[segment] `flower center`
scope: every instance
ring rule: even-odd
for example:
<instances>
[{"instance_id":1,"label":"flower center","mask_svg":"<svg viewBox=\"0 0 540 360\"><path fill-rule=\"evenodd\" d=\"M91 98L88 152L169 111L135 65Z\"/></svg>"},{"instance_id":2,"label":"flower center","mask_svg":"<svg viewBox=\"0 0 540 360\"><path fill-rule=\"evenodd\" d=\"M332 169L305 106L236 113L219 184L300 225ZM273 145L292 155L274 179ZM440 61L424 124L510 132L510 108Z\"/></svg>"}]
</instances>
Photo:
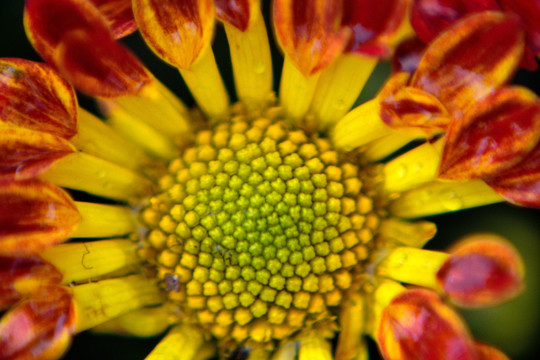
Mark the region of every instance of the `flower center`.
<instances>
[{"instance_id":1,"label":"flower center","mask_svg":"<svg viewBox=\"0 0 540 360\"><path fill-rule=\"evenodd\" d=\"M227 121L215 124L211 129L198 132L193 146L183 151L182 156L169 164L168 173L159 180L160 192L151 198L141 213L141 220L150 230L145 239L144 257L157 267L157 274L170 301L176 305L182 319L195 324L232 348L250 341L262 343L285 338L303 327L336 329L334 308L365 272L363 264L370 251L371 241L379 223L379 218L374 212L372 199L365 194L359 168L334 149L327 140L297 130L291 131L284 120L271 115L270 108L263 118L254 118L238 115Z\"/></svg>"}]
</instances>

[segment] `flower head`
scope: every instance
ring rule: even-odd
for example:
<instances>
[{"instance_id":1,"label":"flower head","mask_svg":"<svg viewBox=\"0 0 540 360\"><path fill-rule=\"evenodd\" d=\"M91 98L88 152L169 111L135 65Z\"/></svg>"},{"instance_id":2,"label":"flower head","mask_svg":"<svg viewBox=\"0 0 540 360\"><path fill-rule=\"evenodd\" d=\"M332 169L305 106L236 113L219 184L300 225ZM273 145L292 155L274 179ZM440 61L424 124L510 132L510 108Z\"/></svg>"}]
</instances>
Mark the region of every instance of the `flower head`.
<instances>
[{"instance_id":1,"label":"flower head","mask_svg":"<svg viewBox=\"0 0 540 360\"><path fill-rule=\"evenodd\" d=\"M26 0L24 21L30 41L47 63L9 58L0 59L0 307L6 310L0 322L0 351L2 358L59 358L75 334L88 329L140 336L156 335L170 329L148 358L198 358L247 356L254 359L354 359L367 357L365 334L376 341L385 359L505 359L498 350L475 341L454 307L492 306L515 296L523 289L524 270L520 256L504 238L480 233L446 253L420 249L436 234L435 224L417 218L507 200L520 205L539 206L540 101L528 90L507 85L525 50L525 33L518 19L501 12L482 12L462 19L428 45L413 71L394 73L374 99L351 108L377 62L392 55L395 47L411 33L405 0L365 1L273 1L273 26L284 60L278 100L274 95L270 47L260 1L68 0ZM155 78L118 39L138 29L156 55L177 68L198 105L191 110ZM217 22L225 26L239 102L232 105L218 70L211 43ZM105 122L79 106L74 88L96 99ZM396 155L404 146L416 140L418 146Z\"/></svg>"}]
</instances>

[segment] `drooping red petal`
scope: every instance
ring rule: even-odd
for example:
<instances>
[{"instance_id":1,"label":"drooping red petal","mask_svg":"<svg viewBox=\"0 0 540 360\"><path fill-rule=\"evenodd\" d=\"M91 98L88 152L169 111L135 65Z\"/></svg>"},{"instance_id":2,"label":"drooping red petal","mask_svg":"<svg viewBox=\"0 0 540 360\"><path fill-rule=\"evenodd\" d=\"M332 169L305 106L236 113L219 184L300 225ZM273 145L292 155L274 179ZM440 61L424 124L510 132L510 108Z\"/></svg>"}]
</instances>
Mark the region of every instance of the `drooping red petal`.
<instances>
[{"instance_id":1,"label":"drooping red petal","mask_svg":"<svg viewBox=\"0 0 540 360\"><path fill-rule=\"evenodd\" d=\"M351 29L352 33L351 39L349 40L345 51L375 57L388 57L392 50L390 44L392 36L396 34L398 29L407 16L408 0L344 0L344 7L342 25Z\"/></svg>"},{"instance_id":2,"label":"drooping red petal","mask_svg":"<svg viewBox=\"0 0 540 360\"><path fill-rule=\"evenodd\" d=\"M60 284L63 276L55 267L38 257L6 257L0 256L0 311L9 305L14 303L19 300L30 291L38 289L42 286L53 284ZM31 283L33 284L24 284L21 287L21 283Z\"/></svg>"},{"instance_id":3,"label":"drooping red petal","mask_svg":"<svg viewBox=\"0 0 540 360\"><path fill-rule=\"evenodd\" d=\"M476 102L492 92L494 88L508 81L515 71L523 50L524 37L517 19L500 13L492 12L484 12L470 15L455 24L442 34L427 48L409 85L421 89L434 95L442 102L453 117L459 117Z\"/></svg>"},{"instance_id":4,"label":"drooping red petal","mask_svg":"<svg viewBox=\"0 0 540 360\"><path fill-rule=\"evenodd\" d=\"M173 65L187 70L191 65L210 44L213 33L215 8L212 0L186 0L182 1L172 0L133 0L133 7L134 15L140 30L146 42L159 57Z\"/></svg>"},{"instance_id":5,"label":"drooping red petal","mask_svg":"<svg viewBox=\"0 0 540 360\"><path fill-rule=\"evenodd\" d=\"M73 88L54 71L49 65L21 59L3 58L0 62L0 121L8 122L25 128L47 132L68 139L75 135L77 131L77 102Z\"/></svg>"},{"instance_id":6,"label":"drooping red petal","mask_svg":"<svg viewBox=\"0 0 540 360\"><path fill-rule=\"evenodd\" d=\"M311 75L323 69L341 54L350 37L350 29L341 27L343 7L342 1L311 0L275 0L273 10L273 19L278 40L283 50L297 66L304 75Z\"/></svg>"},{"instance_id":7,"label":"drooping red petal","mask_svg":"<svg viewBox=\"0 0 540 360\"><path fill-rule=\"evenodd\" d=\"M137 25L133 17L132 4L132 0L91 0L107 20L109 26L113 34L115 39L121 38L130 34L137 30Z\"/></svg>"},{"instance_id":8,"label":"drooping red petal","mask_svg":"<svg viewBox=\"0 0 540 360\"><path fill-rule=\"evenodd\" d=\"M246 31L250 24L250 21L256 11L256 7L260 6L260 0L216 0L214 1L216 8L216 17L222 21L232 25L242 31Z\"/></svg>"},{"instance_id":9,"label":"drooping red petal","mask_svg":"<svg viewBox=\"0 0 540 360\"><path fill-rule=\"evenodd\" d=\"M479 234L468 237L458 244L450 256L437 273L437 279L442 288L452 301L462 306L472 307L487 306L498 304L511 298L518 294L523 287L524 267L522 260L516 249L504 239L492 234Z\"/></svg>"},{"instance_id":10,"label":"drooping red petal","mask_svg":"<svg viewBox=\"0 0 540 360\"><path fill-rule=\"evenodd\" d=\"M505 171L501 173L496 177L485 180L491 187L508 201L516 204L524 206L540 208L540 142L521 162Z\"/></svg>"},{"instance_id":11,"label":"drooping red petal","mask_svg":"<svg viewBox=\"0 0 540 360\"><path fill-rule=\"evenodd\" d=\"M486 98L462 118L452 122L449 128L439 171L441 178L456 180L493 177L521 161L535 146L540 139L540 101L535 94L524 88L512 87L500 89Z\"/></svg>"},{"instance_id":12,"label":"drooping red petal","mask_svg":"<svg viewBox=\"0 0 540 360\"><path fill-rule=\"evenodd\" d=\"M10 311L4 314L0 322L0 353L3 359L56 359L64 352L71 341L71 337L75 330L75 311L71 292L66 287L54 286L42 287L39 291Z\"/></svg>"},{"instance_id":13,"label":"drooping red petal","mask_svg":"<svg viewBox=\"0 0 540 360\"><path fill-rule=\"evenodd\" d=\"M84 92L94 96L105 97L114 97L129 94L137 93L143 85L151 80L150 76L143 65L131 52L115 41L105 19L94 5L85 0L26 0L25 15L25 25L28 36L33 45L43 58L57 67L61 74L79 89Z\"/></svg>"},{"instance_id":14,"label":"drooping red petal","mask_svg":"<svg viewBox=\"0 0 540 360\"><path fill-rule=\"evenodd\" d=\"M471 360L477 360L475 346L466 328L458 314L444 304L436 294L430 291L418 289L406 291L396 296L383 311L377 335L378 342L382 353L385 359L392 360L446 360L450 359Z\"/></svg>"},{"instance_id":15,"label":"drooping red petal","mask_svg":"<svg viewBox=\"0 0 540 360\"><path fill-rule=\"evenodd\" d=\"M34 177L46 170L54 161L66 155L75 151L75 149L67 140L49 133L30 130L14 127L2 127L0 130L0 183L5 182L27 179Z\"/></svg>"},{"instance_id":16,"label":"drooping red petal","mask_svg":"<svg viewBox=\"0 0 540 360\"><path fill-rule=\"evenodd\" d=\"M0 255L8 256L29 255L35 254L47 247L56 243L63 241L80 221L80 216L74 204L67 193L53 185L34 180L11 182L0 187Z\"/></svg>"},{"instance_id":17,"label":"drooping red petal","mask_svg":"<svg viewBox=\"0 0 540 360\"><path fill-rule=\"evenodd\" d=\"M469 13L490 10L501 10L497 0L414 0L411 10L411 23L416 33L424 43L429 43L442 31L459 19Z\"/></svg>"},{"instance_id":18,"label":"drooping red petal","mask_svg":"<svg viewBox=\"0 0 540 360\"><path fill-rule=\"evenodd\" d=\"M385 84L379 95L380 103L380 115L382 120L388 125L394 128L409 128L414 127L422 130L427 136L431 136L445 129L450 120L449 115L445 108L437 98L431 94L416 88L405 86L410 76L405 72L401 72L393 75Z\"/></svg>"}]
</instances>

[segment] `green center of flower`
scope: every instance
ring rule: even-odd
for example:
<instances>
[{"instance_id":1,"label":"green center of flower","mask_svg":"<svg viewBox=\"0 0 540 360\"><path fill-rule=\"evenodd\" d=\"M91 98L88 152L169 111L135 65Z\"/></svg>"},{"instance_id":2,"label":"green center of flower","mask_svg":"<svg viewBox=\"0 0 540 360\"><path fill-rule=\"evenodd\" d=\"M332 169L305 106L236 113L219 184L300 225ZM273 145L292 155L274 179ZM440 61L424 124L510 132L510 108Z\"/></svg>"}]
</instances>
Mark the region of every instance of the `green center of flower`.
<instances>
[{"instance_id":1,"label":"green center of flower","mask_svg":"<svg viewBox=\"0 0 540 360\"><path fill-rule=\"evenodd\" d=\"M290 131L284 120L263 118L249 119L244 116L236 116L228 121L215 124L212 129L199 132L193 146L183 151L182 156L170 163L168 173L160 179L160 192L152 197L141 213L142 221L150 230L145 239L145 258L156 265L158 276L172 303L177 304L183 318L197 324L221 341L243 344L249 335L250 341L261 342L284 338L302 328L322 326L334 328L332 308L339 304L345 292L359 282L356 278L364 274L362 263L367 257L379 220L373 209L373 200L365 195L359 169L331 147L327 140L310 136L301 131Z\"/></svg>"}]
</instances>

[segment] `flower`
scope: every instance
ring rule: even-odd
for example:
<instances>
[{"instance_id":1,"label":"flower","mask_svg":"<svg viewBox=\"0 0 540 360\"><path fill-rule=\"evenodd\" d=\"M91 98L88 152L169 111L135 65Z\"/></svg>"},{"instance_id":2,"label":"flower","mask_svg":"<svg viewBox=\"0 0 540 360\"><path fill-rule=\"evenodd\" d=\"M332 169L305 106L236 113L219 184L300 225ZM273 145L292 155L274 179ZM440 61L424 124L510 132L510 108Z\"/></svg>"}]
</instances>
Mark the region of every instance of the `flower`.
<instances>
[{"instance_id":1,"label":"flower","mask_svg":"<svg viewBox=\"0 0 540 360\"><path fill-rule=\"evenodd\" d=\"M462 241L447 253L420 249L436 232L434 224L418 218L506 200L524 206L539 206L540 101L528 89L506 85L519 63L525 45L523 29L515 18L499 12L483 12L466 17L431 42L412 72L395 72L375 98L350 110L378 60L391 55L395 46L410 34L406 1L305 1L275 0L272 6L275 34L285 55L278 100L272 93L272 68L268 38L259 1L190 1L120 0L27 0L24 20L30 41L47 63L9 58L0 59L0 154L0 306L6 310L0 322L0 352L4 358L60 358L75 334L88 329L141 336L168 333L147 358L208 358L212 356L291 359L366 358L365 335L374 338L385 359L505 359L504 353L475 341L453 306L480 307L497 304L517 295L523 288L524 269L520 256L506 240L491 234L478 234ZM116 40L138 29L155 53L178 69L198 104L191 111ZM217 18L223 24L229 43L238 103L231 106L210 45ZM78 106L74 88L96 98L106 122ZM394 154L417 139L420 145L399 155Z\"/></svg>"}]
</instances>

